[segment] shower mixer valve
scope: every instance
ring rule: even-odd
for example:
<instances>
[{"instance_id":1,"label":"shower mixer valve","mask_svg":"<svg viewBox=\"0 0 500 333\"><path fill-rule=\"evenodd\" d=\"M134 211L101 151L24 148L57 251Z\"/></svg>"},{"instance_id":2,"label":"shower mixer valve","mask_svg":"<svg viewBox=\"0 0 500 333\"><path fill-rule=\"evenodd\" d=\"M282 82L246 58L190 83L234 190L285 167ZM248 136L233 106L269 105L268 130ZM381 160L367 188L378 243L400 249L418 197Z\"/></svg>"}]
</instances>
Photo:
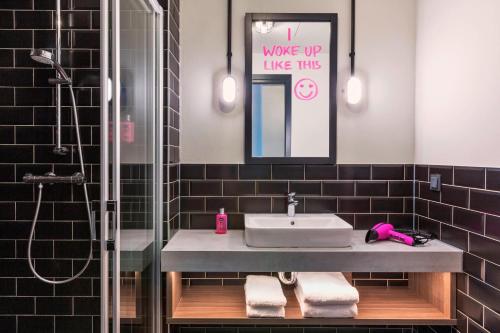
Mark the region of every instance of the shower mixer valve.
<instances>
[{"instance_id":1,"label":"shower mixer valve","mask_svg":"<svg viewBox=\"0 0 500 333\"><path fill-rule=\"evenodd\" d=\"M83 174L79 172L75 172L72 176L58 176L52 172L48 172L42 176L38 175L35 175L28 173L23 176L23 182L32 184L34 183L49 184L51 185L57 183L79 184L80 185L86 183L86 178Z\"/></svg>"}]
</instances>

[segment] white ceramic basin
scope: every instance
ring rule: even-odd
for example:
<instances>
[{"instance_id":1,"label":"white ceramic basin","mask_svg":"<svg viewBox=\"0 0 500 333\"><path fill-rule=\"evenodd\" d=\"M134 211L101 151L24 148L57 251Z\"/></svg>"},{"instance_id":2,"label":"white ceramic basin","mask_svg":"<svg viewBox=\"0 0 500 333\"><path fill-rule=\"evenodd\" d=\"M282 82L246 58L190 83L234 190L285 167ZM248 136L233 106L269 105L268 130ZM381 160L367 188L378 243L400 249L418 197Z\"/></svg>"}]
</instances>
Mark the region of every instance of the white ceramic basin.
<instances>
[{"instance_id":1,"label":"white ceramic basin","mask_svg":"<svg viewBox=\"0 0 500 333\"><path fill-rule=\"evenodd\" d=\"M289 217L284 214L245 214L245 240L247 245L251 247L273 247L277 248L290 247L319 248L345 247L350 246L353 230L352 226L334 214L298 214L294 217Z\"/></svg>"}]
</instances>

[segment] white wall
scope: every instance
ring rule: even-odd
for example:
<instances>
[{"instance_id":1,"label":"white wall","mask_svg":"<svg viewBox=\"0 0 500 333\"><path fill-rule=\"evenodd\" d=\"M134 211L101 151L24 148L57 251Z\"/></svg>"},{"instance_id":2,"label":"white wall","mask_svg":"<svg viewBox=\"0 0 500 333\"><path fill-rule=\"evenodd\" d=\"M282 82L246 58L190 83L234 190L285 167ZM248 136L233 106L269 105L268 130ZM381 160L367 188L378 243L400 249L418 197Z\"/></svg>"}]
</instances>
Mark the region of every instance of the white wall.
<instances>
[{"instance_id":1,"label":"white wall","mask_svg":"<svg viewBox=\"0 0 500 333\"><path fill-rule=\"evenodd\" d=\"M226 62L226 0L181 0L181 61L182 65L181 76L181 163L244 163L244 130L242 76L244 68L244 13L249 12L323 12L339 14L339 28L338 69L341 74L340 86L349 66L350 0L237 0L233 2L233 70L239 74L240 95L237 109L230 114L221 114L213 102L215 75L224 70ZM357 15L357 68L363 72L369 86L368 97L368 108L361 112L348 111L339 97L337 163L412 163L414 155L415 25L416 0L358 0Z\"/></svg>"},{"instance_id":2,"label":"white wall","mask_svg":"<svg viewBox=\"0 0 500 333\"><path fill-rule=\"evenodd\" d=\"M497 16L500 12L500 0L419 0L417 15L416 119L416 163L479 166L500 166L500 20Z\"/></svg>"}]
</instances>

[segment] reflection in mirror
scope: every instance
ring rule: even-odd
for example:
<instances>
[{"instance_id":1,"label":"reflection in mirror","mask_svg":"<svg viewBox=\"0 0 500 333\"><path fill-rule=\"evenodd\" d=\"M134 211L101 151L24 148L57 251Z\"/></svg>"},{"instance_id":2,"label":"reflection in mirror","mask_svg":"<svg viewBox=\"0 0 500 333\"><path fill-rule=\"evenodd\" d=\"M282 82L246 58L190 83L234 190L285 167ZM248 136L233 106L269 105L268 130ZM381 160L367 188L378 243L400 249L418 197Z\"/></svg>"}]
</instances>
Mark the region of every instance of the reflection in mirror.
<instances>
[{"instance_id":1,"label":"reflection in mirror","mask_svg":"<svg viewBox=\"0 0 500 333\"><path fill-rule=\"evenodd\" d=\"M251 41L247 40L247 46L251 51L250 55L247 49L247 70L252 69L247 75L247 84L251 84L251 89L246 91L251 94L251 104L246 107L250 114L251 131L247 131L247 150L247 163L275 159L271 162L289 162L313 158L317 162L333 162L335 147L335 117L336 35L336 25L335 16L329 16L300 14L283 16L279 14L261 14L269 19L257 20L259 14L249 14L254 16L246 28L251 30Z\"/></svg>"},{"instance_id":2,"label":"reflection in mirror","mask_svg":"<svg viewBox=\"0 0 500 333\"><path fill-rule=\"evenodd\" d=\"M291 127L289 135L291 142L288 154L284 154L283 150L277 155L275 149L263 150L261 155L253 155L260 157L329 157L329 62L330 24L326 22L275 22L267 33L259 33L256 28L253 37L253 76L261 74L274 75L288 75L291 79L292 98L291 117ZM280 105L275 102L281 100L278 95L273 95L273 91L279 95L280 89L267 89L267 94L261 96L261 105L274 108ZM255 141L262 142L264 147L273 147L280 146L275 142L267 142L263 139L277 140L276 134ZM268 117L261 120L272 120L270 124L262 123L263 128L272 128L278 125L275 117ZM285 141L286 135L281 138L281 146L286 146ZM256 111L260 109L253 104L252 109Z\"/></svg>"},{"instance_id":3,"label":"reflection in mirror","mask_svg":"<svg viewBox=\"0 0 500 333\"><path fill-rule=\"evenodd\" d=\"M253 75L252 86L252 141L253 156L260 157L287 157L291 156L291 135L290 131L291 125L291 75Z\"/></svg>"}]
</instances>

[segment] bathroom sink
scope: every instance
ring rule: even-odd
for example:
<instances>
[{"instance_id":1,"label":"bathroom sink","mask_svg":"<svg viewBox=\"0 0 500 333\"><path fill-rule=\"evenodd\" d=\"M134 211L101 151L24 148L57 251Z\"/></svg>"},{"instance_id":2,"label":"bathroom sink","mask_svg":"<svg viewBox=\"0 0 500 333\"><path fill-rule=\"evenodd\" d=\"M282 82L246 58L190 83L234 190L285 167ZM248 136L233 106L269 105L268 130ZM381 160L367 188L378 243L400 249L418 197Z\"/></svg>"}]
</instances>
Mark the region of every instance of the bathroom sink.
<instances>
[{"instance_id":1,"label":"bathroom sink","mask_svg":"<svg viewBox=\"0 0 500 333\"><path fill-rule=\"evenodd\" d=\"M321 248L344 247L350 246L353 230L352 226L334 214L297 214L293 217L289 217L285 214L245 214L245 240L247 245L251 247L268 247L283 248L290 247Z\"/></svg>"}]
</instances>

